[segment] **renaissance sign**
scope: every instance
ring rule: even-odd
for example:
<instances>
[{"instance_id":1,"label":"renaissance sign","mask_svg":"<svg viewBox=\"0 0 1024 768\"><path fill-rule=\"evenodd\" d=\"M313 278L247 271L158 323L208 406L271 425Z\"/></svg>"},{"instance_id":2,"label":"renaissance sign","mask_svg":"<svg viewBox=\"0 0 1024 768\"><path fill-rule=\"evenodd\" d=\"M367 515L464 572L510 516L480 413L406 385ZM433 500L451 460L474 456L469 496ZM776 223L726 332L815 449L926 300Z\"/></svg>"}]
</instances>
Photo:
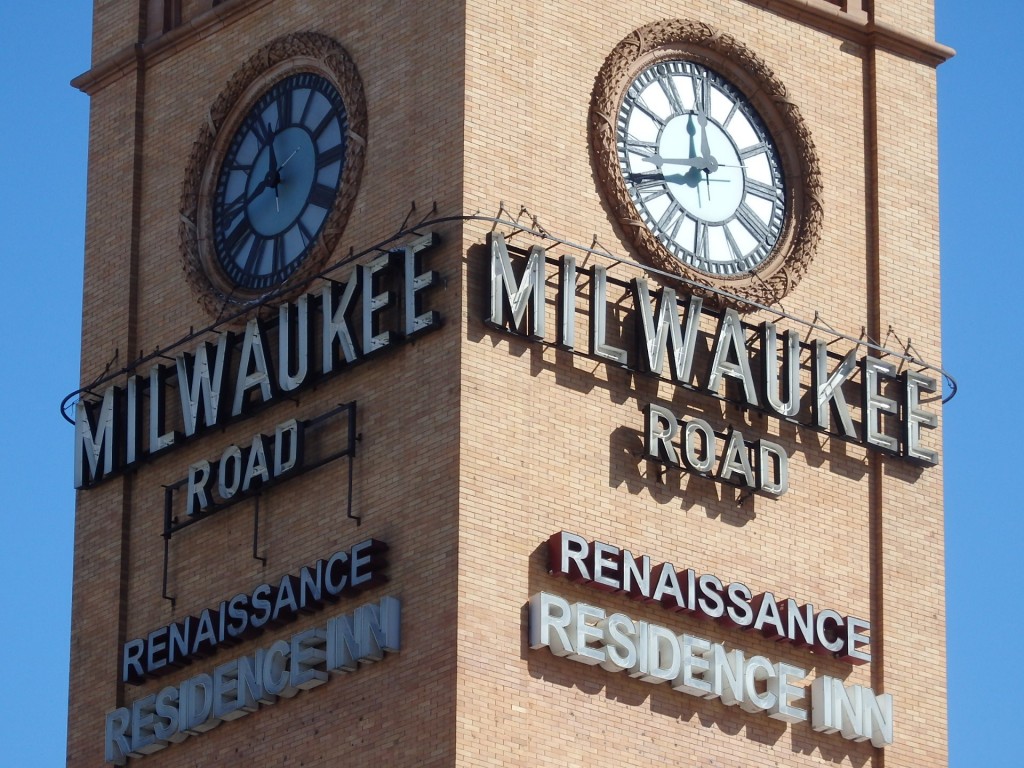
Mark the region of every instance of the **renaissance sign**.
<instances>
[{"instance_id":1,"label":"renaissance sign","mask_svg":"<svg viewBox=\"0 0 1024 768\"><path fill-rule=\"evenodd\" d=\"M122 652L121 680L136 685L148 678L164 675L215 651L221 646L233 644L260 634L265 630L297 619L300 615L322 608L326 601L334 602L386 581L386 543L372 538L358 543L347 550L340 550L314 564L302 567L298 574L286 574L275 584L263 583L248 593L240 593L222 602L215 608L206 608L198 615L155 629L143 637L132 639L124 644Z\"/></svg>"},{"instance_id":2,"label":"renaissance sign","mask_svg":"<svg viewBox=\"0 0 1024 768\"><path fill-rule=\"evenodd\" d=\"M699 296L681 297L670 286L652 290L647 278L637 277L626 283L612 280L602 265L579 270L573 256L558 257L558 281L548 279L546 249L534 245L518 261L523 263L518 277L504 237L496 232L489 236L489 301L485 322L495 328L572 351L577 350L576 294L589 292L589 355L630 371L660 378L687 390L705 394L926 466L938 463L938 451L929 446L927 432L937 427L938 416L923 403L924 395L937 392L937 380L914 370L899 371L893 363L870 354L857 357L858 346L839 356L831 352L827 340L815 338L802 341L793 329L780 333L775 323L744 324L735 308L710 309ZM724 438L725 449L715 457L715 434L703 419L683 420L661 405L649 404L646 409L646 453L650 458L776 496L785 491L788 480L785 451L766 440L748 442L733 428ZM551 337L544 312L551 298L558 315L558 332ZM614 339L608 319L614 315L635 343Z\"/></svg>"},{"instance_id":3,"label":"renaissance sign","mask_svg":"<svg viewBox=\"0 0 1024 768\"><path fill-rule=\"evenodd\" d=\"M548 648L554 655L630 676L652 684L669 683L674 690L699 698L712 699L789 723L810 721L814 730L883 747L893 743L893 700L890 694L878 694L868 687L846 684L840 679L819 673L809 686L801 684L810 672L805 668L717 644L701 637L582 602L572 603L560 596L541 591L530 598L529 639L531 649ZM688 613L732 627L755 632L766 638L829 655L854 665L870 662L868 621L765 592L757 594L740 582L727 583L713 574L698 574L692 569L678 569L669 562L654 566L650 557L561 530L548 539L548 572L608 592L621 593L643 603L656 604L672 613Z\"/></svg>"},{"instance_id":4,"label":"renaissance sign","mask_svg":"<svg viewBox=\"0 0 1024 768\"><path fill-rule=\"evenodd\" d=\"M756 594L742 582L726 583L715 574L699 574L692 568L678 569L668 561L654 566L649 555L635 555L628 550L599 541L588 542L583 536L561 530L548 539L549 573L605 591L621 592L638 601L657 604L668 611L688 613L733 627L753 631L769 639L802 647L857 665L869 662L872 657L868 649L870 626L869 621L787 598L776 597L770 590Z\"/></svg>"},{"instance_id":5,"label":"renaissance sign","mask_svg":"<svg viewBox=\"0 0 1024 768\"><path fill-rule=\"evenodd\" d=\"M240 718L264 706L323 684L333 675L357 671L360 664L377 661L400 648L400 603L395 597L385 597L328 620L324 626L306 629L248 655L217 665L210 674L200 673L179 684L168 686L107 713L105 729L106 761L122 766L128 757L140 757L216 727L220 722ZM297 620L300 616L386 581L386 543L370 538L301 568L298 574L286 574L275 583L263 583L248 593L240 593L197 615L159 628L123 644L121 680L134 685L176 671L194 660L207 657L219 649L260 635L264 630Z\"/></svg>"},{"instance_id":6,"label":"renaissance sign","mask_svg":"<svg viewBox=\"0 0 1024 768\"><path fill-rule=\"evenodd\" d=\"M323 626L304 630L252 653L218 665L210 674L200 673L175 686L168 686L107 714L105 728L105 761L123 766L129 757L141 757L208 731L225 721L241 718L283 698L288 698L326 683L332 676L357 671L360 665L382 660L385 654L400 651L400 603L395 597L383 597L377 602L358 607L353 612L332 618Z\"/></svg>"}]
</instances>

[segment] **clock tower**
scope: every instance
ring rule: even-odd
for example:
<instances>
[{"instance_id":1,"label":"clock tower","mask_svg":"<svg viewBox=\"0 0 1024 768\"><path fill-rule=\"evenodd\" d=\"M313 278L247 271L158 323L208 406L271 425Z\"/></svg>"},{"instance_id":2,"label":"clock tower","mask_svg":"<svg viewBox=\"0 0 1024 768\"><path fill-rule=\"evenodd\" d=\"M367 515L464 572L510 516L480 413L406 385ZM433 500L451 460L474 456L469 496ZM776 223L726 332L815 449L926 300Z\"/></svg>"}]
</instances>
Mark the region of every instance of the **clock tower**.
<instances>
[{"instance_id":1,"label":"clock tower","mask_svg":"<svg viewBox=\"0 0 1024 768\"><path fill-rule=\"evenodd\" d=\"M617 765L942 766L946 761L941 407L948 388L940 357L935 68L953 52L934 41L932 0L720 0L687 4L606 0L341 4L284 0L121 0L95 6L92 68L73 82L92 97L81 380L65 411L73 423L77 504L68 765L294 765Z\"/></svg>"}]
</instances>

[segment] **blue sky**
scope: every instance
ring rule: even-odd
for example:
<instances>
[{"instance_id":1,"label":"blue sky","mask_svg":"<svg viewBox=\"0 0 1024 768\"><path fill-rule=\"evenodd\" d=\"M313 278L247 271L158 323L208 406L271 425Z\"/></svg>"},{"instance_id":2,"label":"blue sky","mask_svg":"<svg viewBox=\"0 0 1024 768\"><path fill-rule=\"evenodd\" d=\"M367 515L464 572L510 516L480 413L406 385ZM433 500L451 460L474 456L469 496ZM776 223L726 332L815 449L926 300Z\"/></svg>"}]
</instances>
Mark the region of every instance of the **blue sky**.
<instances>
[{"instance_id":1,"label":"blue sky","mask_svg":"<svg viewBox=\"0 0 1024 768\"><path fill-rule=\"evenodd\" d=\"M938 0L938 40L957 49L958 56L938 69L942 224L944 365L960 382L960 395L945 408L945 451L950 739L951 766L1019 766L1017 686L1024 685L1024 673L1012 658L1012 645L1021 629L1023 505L1012 481L1023 458L1024 417L1013 389L1024 373L1019 354L1022 334L1009 317L1024 287L1024 236L1012 230L1024 226L1023 46L1024 7L1018 2ZM68 85L70 79L88 68L92 4L81 0L60 4L6 2L0 10L0 233L0 263L11 279L0 331L0 585L0 656L4 661L0 687L0 765L53 766L64 764L73 536L72 430L58 415L58 403L78 380L88 98ZM995 672L985 672L989 660L1002 659Z\"/></svg>"}]
</instances>

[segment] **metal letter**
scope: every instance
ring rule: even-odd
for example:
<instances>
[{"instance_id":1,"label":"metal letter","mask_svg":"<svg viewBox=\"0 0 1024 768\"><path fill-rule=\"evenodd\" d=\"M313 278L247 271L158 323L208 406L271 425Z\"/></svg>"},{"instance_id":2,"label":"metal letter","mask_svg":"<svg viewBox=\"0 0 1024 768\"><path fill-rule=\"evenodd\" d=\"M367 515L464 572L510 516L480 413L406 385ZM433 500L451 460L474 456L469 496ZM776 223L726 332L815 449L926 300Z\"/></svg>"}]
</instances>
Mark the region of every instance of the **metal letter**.
<instances>
[{"instance_id":1,"label":"metal letter","mask_svg":"<svg viewBox=\"0 0 1024 768\"><path fill-rule=\"evenodd\" d=\"M711 471L715 458L716 436L709 423L699 418L693 418L685 422L683 442L684 454L684 463L689 470L701 474L706 474ZM698 453L696 439L697 434L701 435L703 456Z\"/></svg>"},{"instance_id":2,"label":"metal letter","mask_svg":"<svg viewBox=\"0 0 1024 768\"><path fill-rule=\"evenodd\" d=\"M792 706L790 700L803 698L804 692L803 688L791 684L790 680L797 681L806 677L807 671L801 668L779 661L775 666L775 676L768 681L768 689L776 698L776 702L768 711L769 716L775 719L790 723L802 722L807 720L808 714L805 709Z\"/></svg>"},{"instance_id":3,"label":"metal letter","mask_svg":"<svg viewBox=\"0 0 1024 768\"><path fill-rule=\"evenodd\" d=\"M645 454L649 457L675 466L679 466L679 455L672 441L678 432L679 424L673 413L666 408L653 404L648 404L645 409Z\"/></svg>"},{"instance_id":4,"label":"metal letter","mask_svg":"<svg viewBox=\"0 0 1024 768\"><path fill-rule=\"evenodd\" d=\"M718 476L721 480L750 488L756 487L747 444L743 440L742 433L730 427L728 434L726 447L723 453L718 472ZM741 483L733 477L737 474L741 476Z\"/></svg>"},{"instance_id":5,"label":"metal letter","mask_svg":"<svg viewBox=\"0 0 1024 768\"><path fill-rule=\"evenodd\" d=\"M274 466L273 477L279 477L301 465L303 456L303 437L304 423L291 419L277 426L275 430L274 454Z\"/></svg>"},{"instance_id":6,"label":"metal letter","mask_svg":"<svg viewBox=\"0 0 1024 768\"><path fill-rule=\"evenodd\" d=\"M149 454L153 455L168 448L175 443L180 433L173 431L161 433L164 427L165 413L165 406L163 390L163 385L168 376L167 369L162 365L156 364L150 368L149 377L149 399L150 403L149 416Z\"/></svg>"},{"instance_id":7,"label":"metal letter","mask_svg":"<svg viewBox=\"0 0 1024 768\"><path fill-rule=\"evenodd\" d=\"M187 515L192 518L198 513L206 510L211 504L209 492L213 477L209 461L202 460L189 466L187 501Z\"/></svg>"},{"instance_id":8,"label":"metal letter","mask_svg":"<svg viewBox=\"0 0 1024 768\"><path fill-rule=\"evenodd\" d=\"M862 376L864 439L867 444L888 452L897 453L899 448L897 437L886 434L881 421L881 413L896 415L898 411L897 401L880 395L880 377L896 378L896 366L868 355L861 360Z\"/></svg>"},{"instance_id":9,"label":"metal letter","mask_svg":"<svg viewBox=\"0 0 1024 768\"><path fill-rule=\"evenodd\" d=\"M772 323L766 322L761 325L761 344L764 369L763 387L766 403L771 410L780 416L792 418L798 415L800 407L800 343L798 334L791 330L785 332L782 356L782 366L785 371L785 376L780 383L779 363L776 326Z\"/></svg>"},{"instance_id":10,"label":"metal letter","mask_svg":"<svg viewBox=\"0 0 1024 768\"><path fill-rule=\"evenodd\" d=\"M761 491L770 495L779 496L785 493L788 489L788 456L784 448L776 443L763 439L756 442L758 455L758 486Z\"/></svg>"},{"instance_id":11,"label":"metal letter","mask_svg":"<svg viewBox=\"0 0 1024 768\"><path fill-rule=\"evenodd\" d=\"M99 413L94 429L91 423L89 410L84 401L79 400L76 405L76 459L74 469L74 481L76 489L81 488L98 480L114 471L115 467L119 466L117 440L118 425L122 392L119 387L111 386L106 391L99 409Z\"/></svg>"},{"instance_id":12,"label":"metal letter","mask_svg":"<svg viewBox=\"0 0 1024 768\"><path fill-rule=\"evenodd\" d=\"M349 324L349 315L353 312L355 305L354 299L358 286L358 270L352 274L350 281L339 288L335 283L327 284L322 291L322 312L323 322L321 371L326 374L334 370L335 356L335 339L339 344L346 363L351 363L357 360L359 356L354 344L352 330ZM332 308L337 301L338 305L337 311Z\"/></svg>"},{"instance_id":13,"label":"metal letter","mask_svg":"<svg viewBox=\"0 0 1024 768\"><path fill-rule=\"evenodd\" d=\"M421 252L439 243L439 237L434 233L430 233L402 248L404 267L404 333L406 338L441 326L441 314L434 310L422 312L422 298L418 294L422 291L442 284L440 274L435 271L419 272L422 260Z\"/></svg>"},{"instance_id":14,"label":"metal letter","mask_svg":"<svg viewBox=\"0 0 1024 768\"><path fill-rule=\"evenodd\" d=\"M212 427L218 423L218 407L225 390L227 361L228 352L232 343L231 335L223 332L218 338L212 371L210 361L214 346L206 341L198 346L194 355L183 352L176 356L177 379L183 419L185 436L190 437L196 433L200 406L202 405L205 426Z\"/></svg>"},{"instance_id":15,"label":"metal letter","mask_svg":"<svg viewBox=\"0 0 1024 768\"><path fill-rule=\"evenodd\" d=\"M260 389L262 399L265 403L271 401L274 395L272 379L269 372L270 368L263 345L259 318L253 318L247 323L237 375L232 412L232 417L241 414L248 405L249 390L256 387Z\"/></svg>"},{"instance_id":16,"label":"metal letter","mask_svg":"<svg viewBox=\"0 0 1024 768\"><path fill-rule=\"evenodd\" d=\"M757 407L758 400L746 348L744 330L738 314L733 308L726 308L719 322L707 386L708 391L717 395L722 377L729 376L742 382L746 403ZM730 348L736 357L736 362L729 362Z\"/></svg>"},{"instance_id":17,"label":"metal letter","mask_svg":"<svg viewBox=\"0 0 1024 768\"><path fill-rule=\"evenodd\" d=\"M547 645L555 656L566 656L574 651L566 630L573 618L569 603L561 597L544 592L540 592L531 597L529 603L529 640L531 649L537 649Z\"/></svg>"},{"instance_id":18,"label":"metal letter","mask_svg":"<svg viewBox=\"0 0 1024 768\"><path fill-rule=\"evenodd\" d=\"M378 314L394 304L394 294L390 290L375 294L379 281L378 274L390 267L394 259L392 254L388 253L374 259L367 264L358 266L362 297L361 301L362 309L361 338L363 355L369 355L385 348L393 342L393 335L391 331L380 331L380 320Z\"/></svg>"},{"instance_id":19,"label":"metal letter","mask_svg":"<svg viewBox=\"0 0 1024 768\"><path fill-rule=\"evenodd\" d=\"M247 452L245 473L242 484L242 491L246 492L267 482L270 477L264 442L264 435L258 434L253 437L250 448Z\"/></svg>"},{"instance_id":20,"label":"metal letter","mask_svg":"<svg viewBox=\"0 0 1024 768\"><path fill-rule=\"evenodd\" d=\"M490 237L491 270L490 293L490 312L487 323L499 328L505 329L505 306L509 307L513 317L511 331L536 339L543 339L545 331L544 281L545 249L538 246L531 246L521 284L517 284L504 237L499 233L493 233ZM528 305L531 310L524 330L523 321Z\"/></svg>"},{"instance_id":21,"label":"metal letter","mask_svg":"<svg viewBox=\"0 0 1024 768\"><path fill-rule=\"evenodd\" d=\"M237 492L242 480L242 455L240 449L235 445L230 445L223 452L218 465L218 494L222 500L227 501Z\"/></svg>"},{"instance_id":22,"label":"metal letter","mask_svg":"<svg viewBox=\"0 0 1024 768\"><path fill-rule=\"evenodd\" d=\"M920 408L920 392L935 393L937 386L935 379L908 370L904 375L904 447L906 457L932 466L938 463L938 452L921 446L921 428L934 429L938 424L938 419L935 413Z\"/></svg>"},{"instance_id":23,"label":"metal letter","mask_svg":"<svg viewBox=\"0 0 1024 768\"><path fill-rule=\"evenodd\" d=\"M281 391L286 392L294 391L303 384L308 374L310 343L308 327L308 296L304 295L297 299L294 304L284 303L279 308L278 341L278 384ZM293 363L296 370L292 374Z\"/></svg>"},{"instance_id":24,"label":"metal letter","mask_svg":"<svg viewBox=\"0 0 1024 768\"><path fill-rule=\"evenodd\" d=\"M657 294L657 308L652 315L649 289L646 279L639 277L633 279L634 304L638 311L640 321L636 323L637 347L645 351L640 356L640 369L658 375L662 374L664 358L668 343L668 335L672 334L676 350L681 344L681 333L679 325L675 292L670 288L662 288Z\"/></svg>"},{"instance_id":25,"label":"metal letter","mask_svg":"<svg viewBox=\"0 0 1024 768\"><path fill-rule=\"evenodd\" d=\"M626 350L612 346L607 343L607 270L603 267L595 265L592 270L592 287L590 311L590 326L591 354L611 361L622 366L628 366L628 356Z\"/></svg>"},{"instance_id":26,"label":"metal letter","mask_svg":"<svg viewBox=\"0 0 1024 768\"><path fill-rule=\"evenodd\" d=\"M559 329L558 344L568 350L575 349L576 305L576 262L574 257L565 254L561 259L559 294Z\"/></svg>"},{"instance_id":27,"label":"metal letter","mask_svg":"<svg viewBox=\"0 0 1024 768\"><path fill-rule=\"evenodd\" d=\"M825 342L821 340L814 340L813 384L815 392L814 408L815 422L819 429L830 431L830 411L835 413L841 424L843 434L854 439L858 438L856 433L842 389L842 385L856 370L855 352L851 349L829 377L827 370L828 352Z\"/></svg>"},{"instance_id":28,"label":"metal letter","mask_svg":"<svg viewBox=\"0 0 1024 768\"><path fill-rule=\"evenodd\" d=\"M141 460L143 451L142 444L143 428L142 421L141 388L139 376L133 375L128 377L126 385L126 412L125 425L126 429L125 446L126 453L125 458L125 466L129 467Z\"/></svg>"}]
</instances>

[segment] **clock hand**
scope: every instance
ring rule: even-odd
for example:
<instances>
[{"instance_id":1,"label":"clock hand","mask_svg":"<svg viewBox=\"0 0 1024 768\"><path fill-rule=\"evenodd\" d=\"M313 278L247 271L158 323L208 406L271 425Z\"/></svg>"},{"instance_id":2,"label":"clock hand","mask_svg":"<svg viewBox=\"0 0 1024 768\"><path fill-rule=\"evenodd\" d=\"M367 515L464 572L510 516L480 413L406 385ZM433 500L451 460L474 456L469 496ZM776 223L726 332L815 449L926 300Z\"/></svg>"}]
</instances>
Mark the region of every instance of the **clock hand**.
<instances>
[{"instance_id":1,"label":"clock hand","mask_svg":"<svg viewBox=\"0 0 1024 768\"><path fill-rule=\"evenodd\" d=\"M269 123L267 125L267 130L269 134L268 144L269 154L269 164L274 173L279 170L276 159L274 144L275 135Z\"/></svg>"},{"instance_id":2,"label":"clock hand","mask_svg":"<svg viewBox=\"0 0 1024 768\"><path fill-rule=\"evenodd\" d=\"M655 181L664 180L665 176L662 172L658 171L659 172L641 173L630 173L628 177L631 182Z\"/></svg>"},{"instance_id":3,"label":"clock hand","mask_svg":"<svg viewBox=\"0 0 1024 768\"><path fill-rule=\"evenodd\" d=\"M717 171L719 165L715 157L711 154L707 132L707 123L708 119L706 109L706 105L703 100L699 100L698 107L699 110L697 119L701 129L701 154L706 163L703 168L705 175L705 180L708 181L711 173ZM708 188L708 196L710 201L710 185Z\"/></svg>"},{"instance_id":4,"label":"clock hand","mask_svg":"<svg viewBox=\"0 0 1024 768\"><path fill-rule=\"evenodd\" d=\"M243 207L247 207L252 202L270 186L270 174L268 174L253 190L244 200Z\"/></svg>"},{"instance_id":5,"label":"clock hand","mask_svg":"<svg viewBox=\"0 0 1024 768\"><path fill-rule=\"evenodd\" d=\"M686 131L689 137L688 144L688 152L690 157L697 157L697 153L694 139L696 132L696 127L694 126L693 115L691 112L687 118Z\"/></svg>"},{"instance_id":6,"label":"clock hand","mask_svg":"<svg viewBox=\"0 0 1024 768\"><path fill-rule=\"evenodd\" d=\"M279 186L284 180L280 173L288 163L295 155L299 151L300 147L296 147L296 149L278 166L274 172L273 186L275 193L275 206L278 213L280 212L279 191ZM273 149L271 146L271 158L274 159Z\"/></svg>"},{"instance_id":7,"label":"clock hand","mask_svg":"<svg viewBox=\"0 0 1024 768\"><path fill-rule=\"evenodd\" d=\"M701 157L681 158L665 158L656 153L648 157L646 161L660 168L665 164L689 166L702 170L709 168L709 159ZM711 163L715 164L716 169L718 164L714 161L714 158L710 158Z\"/></svg>"},{"instance_id":8,"label":"clock hand","mask_svg":"<svg viewBox=\"0 0 1024 768\"><path fill-rule=\"evenodd\" d=\"M257 186L250 200L256 196L268 186L274 189L275 197L275 209L280 213L279 193L278 186L281 180L280 175L280 168L277 163L276 153L274 145L276 137L276 133L269 122L266 125L269 136L267 144L267 148L269 152L269 165L270 169L262 184Z\"/></svg>"},{"instance_id":9,"label":"clock hand","mask_svg":"<svg viewBox=\"0 0 1024 768\"><path fill-rule=\"evenodd\" d=\"M708 119L706 114L703 110L698 113L698 123L701 128L701 155L706 159L713 161L715 160L711 154L707 132L707 123Z\"/></svg>"},{"instance_id":10,"label":"clock hand","mask_svg":"<svg viewBox=\"0 0 1024 768\"><path fill-rule=\"evenodd\" d=\"M688 184L687 178L692 171L685 174L676 173L667 175L660 171L655 172L641 173L630 173L627 178L630 182L635 184L647 181L662 181L679 184Z\"/></svg>"},{"instance_id":11,"label":"clock hand","mask_svg":"<svg viewBox=\"0 0 1024 768\"><path fill-rule=\"evenodd\" d=\"M277 171L279 171L284 168L287 164L295 155L299 151L300 147L297 147L281 164Z\"/></svg>"}]
</instances>

